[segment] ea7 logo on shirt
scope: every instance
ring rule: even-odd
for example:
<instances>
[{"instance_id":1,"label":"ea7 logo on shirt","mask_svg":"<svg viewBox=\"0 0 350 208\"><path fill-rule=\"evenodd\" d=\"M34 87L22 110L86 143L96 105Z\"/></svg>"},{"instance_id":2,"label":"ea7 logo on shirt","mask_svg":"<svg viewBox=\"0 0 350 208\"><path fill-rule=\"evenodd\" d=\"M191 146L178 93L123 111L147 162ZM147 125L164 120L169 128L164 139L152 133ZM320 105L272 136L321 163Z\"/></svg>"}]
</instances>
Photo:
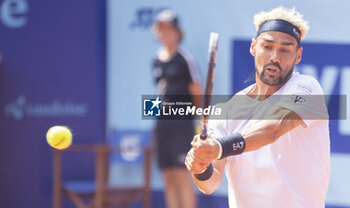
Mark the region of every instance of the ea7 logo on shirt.
<instances>
[{"instance_id":1,"label":"ea7 logo on shirt","mask_svg":"<svg viewBox=\"0 0 350 208\"><path fill-rule=\"evenodd\" d=\"M162 101L161 101L158 96L156 99L144 99L143 101L143 105L144 113L143 111L144 116L149 117L161 116L160 115L161 110L160 105Z\"/></svg>"},{"instance_id":2,"label":"ea7 logo on shirt","mask_svg":"<svg viewBox=\"0 0 350 208\"><path fill-rule=\"evenodd\" d=\"M290 101L293 103L304 103L306 100L302 97L298 95L292 95Z\"/></svg>"}]
</instances>

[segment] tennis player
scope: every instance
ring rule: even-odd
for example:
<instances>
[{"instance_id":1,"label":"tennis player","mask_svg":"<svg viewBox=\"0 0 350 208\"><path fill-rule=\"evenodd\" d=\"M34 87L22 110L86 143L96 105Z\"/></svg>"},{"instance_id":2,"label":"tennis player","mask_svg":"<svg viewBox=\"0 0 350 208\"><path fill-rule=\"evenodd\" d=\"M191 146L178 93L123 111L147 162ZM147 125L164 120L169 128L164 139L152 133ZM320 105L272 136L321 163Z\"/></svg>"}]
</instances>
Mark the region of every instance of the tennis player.
<instances>
[{"instance_id":1,"label":"tennis player","mask_svg":"<svg viewBox=\"0 0 350 208\"><path fill-rule=\"evenodd\" d=\"M310 76L293 72L294 65L301 61L303 48L299 45L309 29L308 24L296 10L279 7L267 12L260 12L253 17L257 32L256 38L252 39L250 50L255 62L255 83L239 92L229 102L217 106L223 108L225 120L210 120L208 125L209 139L201 143L197 134L192 141L192 149L188 152L185 163L188 170L192 173L195 184L203 193L210 194L219 187L225 170L228 183L228 195L230 207L275 208L318 208L325 207L325 199L330 177L330 149L328 115L323 96L323 92L317 80Z\"/></svg>"}]
</instances>

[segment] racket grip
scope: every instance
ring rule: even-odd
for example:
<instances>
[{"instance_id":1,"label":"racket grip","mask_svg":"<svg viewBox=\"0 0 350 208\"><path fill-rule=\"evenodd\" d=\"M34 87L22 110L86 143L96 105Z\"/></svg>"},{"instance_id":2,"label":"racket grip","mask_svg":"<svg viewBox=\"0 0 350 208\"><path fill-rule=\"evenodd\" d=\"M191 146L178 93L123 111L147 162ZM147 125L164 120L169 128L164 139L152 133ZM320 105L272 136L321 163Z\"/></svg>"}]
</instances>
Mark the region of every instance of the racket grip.
<instances>
[{"instance_id":1,"label":"racket grip","mask_svg":"<svg viewBox=\"0 0 350 208\"><path fill-rule=\"evenodd\" d=\"M204 141L205 140L206 140L208 136L207 131L207 124L202 124L201 132L200 135L200 139Z\"/></svg>"}]
</instances>

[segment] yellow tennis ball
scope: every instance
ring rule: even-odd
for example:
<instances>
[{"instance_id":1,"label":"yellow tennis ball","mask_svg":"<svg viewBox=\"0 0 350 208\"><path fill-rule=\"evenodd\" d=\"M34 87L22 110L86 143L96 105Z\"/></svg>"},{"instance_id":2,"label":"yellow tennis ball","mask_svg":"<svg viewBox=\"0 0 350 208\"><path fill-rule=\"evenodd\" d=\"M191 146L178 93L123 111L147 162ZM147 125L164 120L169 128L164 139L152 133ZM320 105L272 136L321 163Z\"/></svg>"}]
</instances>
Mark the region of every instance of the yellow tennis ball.
<instances>
[{"instance_id":1,"label":"yellow tennis ball","mask_svg":"<svg viewBox=\"0 0 350 208\"><path fill-rule=\"evenodd\" d=\"M72 134L70 130L67 127L63 126L52 126L48 131L46 135L47 140L48 144L52 147L60 150L68 148L71 145L72 141Z\"/></svg>"}]
</instances>

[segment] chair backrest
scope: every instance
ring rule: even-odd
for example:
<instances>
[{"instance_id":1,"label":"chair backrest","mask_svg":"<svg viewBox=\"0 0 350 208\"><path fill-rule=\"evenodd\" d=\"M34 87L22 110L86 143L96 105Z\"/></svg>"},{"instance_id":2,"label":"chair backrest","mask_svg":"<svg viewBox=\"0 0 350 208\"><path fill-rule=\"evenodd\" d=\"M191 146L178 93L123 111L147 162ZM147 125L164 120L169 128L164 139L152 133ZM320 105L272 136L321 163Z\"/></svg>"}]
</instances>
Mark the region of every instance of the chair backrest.
<instances>
[{"instance_id":1,"label":"chair backrest","mask_svg":"<svg viewBox=\"0 0 350 208\"><path fill-rule=\"evenodd\" d=\"M54 177L54 195L53 208L61 208L61 200L64 198L62 194L66 194L74 203L78 207L91 207L88 205L85 206L81 197L88 196L94 200L90 201L97 208L101 208L108 204L112 204L116 202L121 203L126 206L127 203L135 201L142 201L143 207L150 208L150 190L151 156L151 138L149 132L133 131L125 131L121 132L116 132L110 139L108 144L73 144L71 147L64 151L54 150L53 173ZM77 187L82 187L81 181L73 181L65 182L62 178L62 155L65 151L74 153L89 152L95 154L95 178L88 190L78 190ZM127 191L134 194L124 196Z\"/></svg>"},{"instance_id":2,"label":"chair backrest","mask_svg":"<svg viewBox=\"0 0 350 208\"><path fill-rule=\"evenodd\" d=\"M108 184L111 186L136 186L143 186L149 188L150 184L151 152L151 148L152 144L150 132L146 131L134 130L129 130L125 131L114 131L111 135L107 142L112 146L120 148L120 154L111 154L109 160L109 178Z\"/></svg>"}]
</instances>

